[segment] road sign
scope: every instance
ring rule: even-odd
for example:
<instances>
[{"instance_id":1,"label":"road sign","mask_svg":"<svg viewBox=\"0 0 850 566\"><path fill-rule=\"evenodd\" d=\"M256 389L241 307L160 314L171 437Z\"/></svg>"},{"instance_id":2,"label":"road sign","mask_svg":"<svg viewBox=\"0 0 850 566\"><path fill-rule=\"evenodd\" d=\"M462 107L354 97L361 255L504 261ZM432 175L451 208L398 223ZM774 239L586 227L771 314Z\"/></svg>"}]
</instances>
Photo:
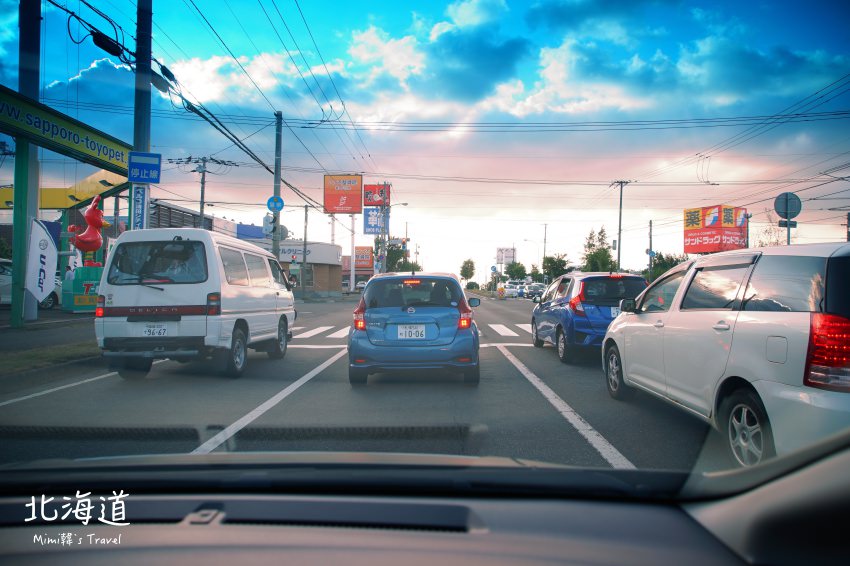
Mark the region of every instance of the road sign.
<instances>
[{"instance_id":1,"label":"road sign","mask_svg":"<svg viewBox=\"0 0 850 566\"><path fill-rule=\"evenodd\" d=\"M271 196L267 202L267 206L270 211L274 213L279 212L284 208L284 203L283 199L279 196Z\"/></svg>"},{"instance_id":2,"label":"road sign","mask_svg":"<svg viewBox=\"0 0 850 566\"><path fill-rule=\"evenodd\" d=\"M791 192L784 192L775 199L774 208L777 214L784 219L790 219L794 218L800 214L802 207L800 198L795 194Z\"/></svg>"},{"instance_id":3,"label":"road sign","mask_svg":"<svg viewBox=\"0 0 850 566\"><path fill-rule=\"evenodd\" d=\"M778 226L782 228L796 228L797 226L797 221L791 220L782 220L778 222Z\"/></svg>"},{"instance_id":4,"label":"road sign","mask_svg":"<svg viewBox=\"0 0 850 566\"><path fill-rule=\"evenodd\" d=\"M151 153L135 152L131 151L128 155L128 182L133 183L143 183L147 184L160 182L161 164L161 154L155 153Z\"/></svg>"},{"instance_id":5,"label":"road sign","mask_svg":"<svg viewBox=\"0 0 850 566\"><path fill-rule=\"evenodd\" d=\"M497 272L497 267L494 265L495 266L491 266L491 272Z\"/></svg>"}]
</instances>

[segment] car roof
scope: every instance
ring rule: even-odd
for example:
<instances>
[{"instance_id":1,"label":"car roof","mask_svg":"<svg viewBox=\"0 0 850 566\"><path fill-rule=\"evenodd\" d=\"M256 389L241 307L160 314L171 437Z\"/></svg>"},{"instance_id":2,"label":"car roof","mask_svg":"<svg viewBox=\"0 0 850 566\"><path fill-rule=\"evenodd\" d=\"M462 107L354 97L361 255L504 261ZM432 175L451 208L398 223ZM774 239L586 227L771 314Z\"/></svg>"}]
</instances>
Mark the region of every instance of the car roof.
<instances>
[{"instance_id":1,"label":"car roof","mask_svg":"<svg viewBox=\"0 0 850 566\"><path fill-rule=\"evenodd\" d=\"M826 243L797 244L765 247L746 248L742 249L719 252L702 257L726 256L743 255L755 253L760 253L764 255L802 256L825 257L829 257L835 255L850 255L850 243L846 242L832 242Z\"/></svg>"},{"instance_id":2,"label":"car roof","mask_svg":"<svg viewBox=\"0 0 850 566\"><path fill-rule=\"evenodd\" d=\"M373 276L371 280L375 280L397 278L422 277L450 278L460 283L458 276L452 273L444 272L417 272L414 271L410 272L395 272L383 273Z\"/></svg>"},{"instance_id":3,"label":"car roof","mask_svg":"<svg viewBox=\"0 0 850 566\"><path fill-rule=\"evenodd\" d=\"M166 241L178 236L185 240L192 241L198 241L216 244L221 244L269 257L274 257L270 252L254 244L233 237L228 235L197 228L182 227L176 228L152 228L141 230L133 230L122 233L116 241L120 242Z\"/></svg>"},{"instance_id":4,"label":"car roof","mask_svg":"<svg viewBox=\"0 0 850 566\"><path fill-rule=\"evenodd\" d=\"M629 277L643 279L642 275L630 273L622 272L584 272L575 271L564 274L560 277L578 278L597 277L617 276L620 277Z\"/></svg>"}]
</instances>

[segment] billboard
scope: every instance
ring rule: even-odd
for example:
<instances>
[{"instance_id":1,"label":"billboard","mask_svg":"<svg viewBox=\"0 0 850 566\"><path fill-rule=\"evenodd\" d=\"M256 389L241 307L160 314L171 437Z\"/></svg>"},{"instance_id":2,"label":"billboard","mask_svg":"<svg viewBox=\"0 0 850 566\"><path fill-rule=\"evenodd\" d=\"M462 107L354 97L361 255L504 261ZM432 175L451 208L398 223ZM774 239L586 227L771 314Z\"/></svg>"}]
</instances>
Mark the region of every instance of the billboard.
<instances>
[{"instance_id":1,"label":"billboard","mask_svg":"<svg viewBox=\"0 0 850 566\"><path fill-rule=\"evenodd\" d=\"M324 175L324 212L330 214L358 214L362 212L362 175Z\"/></svg>"},{"instance_id":2,"label":"billboard","mask_svg":"<svg viewBox=\"0 0 850 566\"><path fill-rule=\"evenodd\" d=\"M496 263L501 264L507 265L515 262L515 248L497 248L497 256Z\"/></svg>"},{"instance_id":3,"label":"billboard","mask_svg":"<svg viewBox=\"0 0 850 566\"><path fill-rule=\"evenodd\" d=\"M739 249L747 247L747 222L746 209L727 205L716 205L707 207L684 209L684 253L711 253L728 250Z\"/></svg>"},{"instance_id":4,"label":"billboard","mask_svg":"<svg viewBox=\"0 0 850 566\"><path fill-rule=\"evenodd\" d=\"M360 269L362 268L369 269L373 268L373 250L371 246L355 246L355 269Z\"/></svg>"},{"instance_id":5,"label":"billboard","mask_svg":"<svg viewBox=\"0 0 850 566\"><path fill-rule=\"evenodd\" d=\"M364 215L364 234L371 235L380 235L384 233L389 233L389 208L385 208L383 216L381 213L381 207L366 207L363 209Z\"/></svg>"},{"instance_id":6,"label":"billboard","mask_svg":"<svg viewBox=\"0 0 850 566\"><path fill-rule=\"evenodd\" d=\"M369 185L364 185L364 207L373 206L388 206L390 203L390 193L391 185L387 184L371 184Z\"/></svg>"}]
</instances>

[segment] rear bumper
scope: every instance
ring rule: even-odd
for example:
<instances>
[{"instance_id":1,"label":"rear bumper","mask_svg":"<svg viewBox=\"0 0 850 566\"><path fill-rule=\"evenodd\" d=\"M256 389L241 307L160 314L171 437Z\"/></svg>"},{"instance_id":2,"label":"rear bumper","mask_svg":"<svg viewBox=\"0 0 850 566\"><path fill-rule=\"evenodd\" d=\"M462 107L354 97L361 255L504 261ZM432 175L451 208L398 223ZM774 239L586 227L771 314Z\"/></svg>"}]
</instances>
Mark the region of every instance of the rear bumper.
<instances>
[{"instance_id":1,"label":"rear bumper","mask_svg":"<svg viewBox=\"0 0 850 566\"><path fill-rule=\"evenodd\" d=\"M470 332L459 334L451 344L440 346L376 346L370 343L365 332L354 332L349 340L348 349L350 367L364 369L370 372L415 369L449 369L460 370L473 367L479 364L479 340L477 334Z\"/></svg>"},{"instance_id":2,"label":"rear bumper","mask_svg":"<svg viewBox=\"0 0 850 566\"><path fill-rule=\"evenodd\" d=\"M198 337L140 338L104 338L103 343L103 356L108 358L175 359L191 359L211 355L214 349L206 346L204 336Z\"/></svg>"}]
</instances>

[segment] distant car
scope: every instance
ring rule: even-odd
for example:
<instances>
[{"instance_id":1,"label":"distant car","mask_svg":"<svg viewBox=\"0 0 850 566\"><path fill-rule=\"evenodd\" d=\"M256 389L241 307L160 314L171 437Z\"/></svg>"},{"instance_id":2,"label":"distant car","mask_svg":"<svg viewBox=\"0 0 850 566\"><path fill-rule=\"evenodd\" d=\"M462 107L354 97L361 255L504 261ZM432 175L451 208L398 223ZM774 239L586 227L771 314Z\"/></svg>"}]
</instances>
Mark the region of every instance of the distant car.
<instances>
[{"instance_id":1,"label":"distant car","mask_svg":"<svg viewBox=\"0 0 850 566\"><path fill-rule=\"evenodd\" d=\"M646 280L640 276L616 273L598 272L588 273L572 272L556 278L541 298L533 299L537 304L532 312L531 328L533 345L541 348L546 341L556 346L559 359L565 363L572 361L578 351L601 347L608 326L620 313L619 302L623 299L635 299L647 286Z\"/></svg>"},{"instance_id":2,"label":"distant car","mask_svg":"<svg viewBox=\"0 0 850 566\"><path fill-rule=\"evenodd\" d=\"M472 316L472 307L480 305L480 298L465 298L458 279L454 275L441 273L401 274L390 273L377 275L370 280L353 315L353 326L348 337L349 379L352 386L365 385L369 374L399 370L420 369L445 369L463 373L464 382L478 385L480 373L478 328Z\"/></svg>"},{"instance_id":3,"label":"distant car","mask_svg":"<svg viewBox=\"0 0 850 566\"><path fill-rule=\"evenodd\" d=\"M526 289L526 298L532 300L536 297L542 297L542 296L546 289L546 285L539 283L533 283L528 285Z\"/></svg>"},{"instance_id":4,"label":"distant car","mask_svg":"<svg viewBox=\"0 0 850 566\"><path fill-rule=\"evenodd\" d=\"M707 255L673 268L653 283L637 300L621 301L622 315L610 325L604 340L603 366L610 395L619 400L637 388L666 400L718 428L731 462L739 466L753 466L775 454L783 455L850 427L850 243L831 243L742 250Z\"/></svg>"},{"instance_id":5,"label":"distant car","mask_svg":"<svg viewBox=\"0 0 850 566\"><path fill-rule=\"evenodd\" d=\"M507 298L517 298L518 294L517 287L511 283L507 283L504 287L505 292L504 295Z\"/></svg>"},{"instance_id":6,"label":"distant car","mask_svg":"<svg viewBox=\"0 0 850 566\"><path fill-rule=\"evenodd\" d=\"M367 282L365 281L360 281L355 284L355 289L361 291L364 289L365 289Z\"/></svg>"},{"instance_id":7,"label":"distant car","mask_svg":"<svg viewBox=\"0 0 850 566\"><path fill-rule=\"evenodd\" d=\"M527 286L525 285L521 285L517 286L517 297L520 298L524 298L526 294Z\"/></svg>"}]
</instances>

